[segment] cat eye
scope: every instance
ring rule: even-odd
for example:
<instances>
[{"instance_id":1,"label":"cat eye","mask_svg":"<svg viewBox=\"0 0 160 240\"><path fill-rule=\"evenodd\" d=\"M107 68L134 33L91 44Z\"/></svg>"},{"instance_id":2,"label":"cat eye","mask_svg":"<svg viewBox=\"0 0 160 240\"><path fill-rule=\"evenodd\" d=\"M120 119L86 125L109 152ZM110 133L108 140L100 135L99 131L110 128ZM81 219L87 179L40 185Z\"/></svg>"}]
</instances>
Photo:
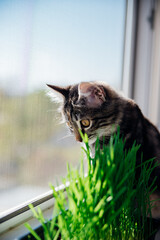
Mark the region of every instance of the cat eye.
<instances>
[{"instance_id":1,"label":"cat eye","mask_svg":"<svg viewBox=\"0 0 160 240\"><path fill-rule=\"evenodd\" d=\"M81 121L81 125L85 128L89 127L90 125L90 120L86 119L82 120Z\"/></svg>"}]
</instances>

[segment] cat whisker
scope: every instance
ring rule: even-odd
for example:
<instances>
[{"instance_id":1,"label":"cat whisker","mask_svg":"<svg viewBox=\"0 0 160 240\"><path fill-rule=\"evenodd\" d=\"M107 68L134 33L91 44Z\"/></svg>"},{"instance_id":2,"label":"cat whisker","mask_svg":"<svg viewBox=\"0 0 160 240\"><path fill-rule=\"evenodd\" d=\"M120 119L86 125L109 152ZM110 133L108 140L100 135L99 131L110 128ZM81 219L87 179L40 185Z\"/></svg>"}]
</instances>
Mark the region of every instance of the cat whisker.
<instances>
[{"instance_id":1,"label":"cat whisker","mask_svg":"<svg viewBox=\"0 0 160 240\"><path fill-rule=\"evenodd\" d=\"M58 141L60 141L70 137L73 137L73 134L69 134L71 135L67 135L65 136L60 138Z\"/></svg>"}]
</instances>

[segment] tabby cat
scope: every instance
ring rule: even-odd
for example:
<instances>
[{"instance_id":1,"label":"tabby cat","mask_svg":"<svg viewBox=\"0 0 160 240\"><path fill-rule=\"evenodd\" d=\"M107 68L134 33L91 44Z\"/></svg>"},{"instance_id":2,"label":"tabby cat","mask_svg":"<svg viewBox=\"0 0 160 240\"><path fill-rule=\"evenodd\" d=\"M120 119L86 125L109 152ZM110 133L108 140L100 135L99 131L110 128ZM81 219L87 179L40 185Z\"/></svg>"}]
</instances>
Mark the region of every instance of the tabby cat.
<instances>
[{"instance_id":1,"label":"tabby cat","mask_svg":"<svg viewBox=\"0 0 160 240\"><path fill-rule=\"evenodd\" d=\"M157 129L149 120L145 118L137 104L132 100L122 96L109 86L101 82L82 82L78 84L66 87L60 87L52 85L47 85L58 93L62 99L62 113L69 128L74 134L77 141L82 141L81 137L79 133L79 128L83 133L87 133L91 149L94 149L94 147L97 136L99 136L101 143L105 137L105 143L107 144L111 136L116 130L119 125L120 127L120 133L126 140L126 148L129 149L133 145L134 141L141 146L138 153L137 160L140 164L141 158L141 154L143 151L143 161L154 158L153 165L155 161L160 161L160 134ZM150 178L150 184L157 175L156 183L157 189L150 197L151 200L160 198L160 167L157 166ZM152 211L152 217L156 218L160 218L160 201L157 200Z\"/></svg>"}]
</instances>

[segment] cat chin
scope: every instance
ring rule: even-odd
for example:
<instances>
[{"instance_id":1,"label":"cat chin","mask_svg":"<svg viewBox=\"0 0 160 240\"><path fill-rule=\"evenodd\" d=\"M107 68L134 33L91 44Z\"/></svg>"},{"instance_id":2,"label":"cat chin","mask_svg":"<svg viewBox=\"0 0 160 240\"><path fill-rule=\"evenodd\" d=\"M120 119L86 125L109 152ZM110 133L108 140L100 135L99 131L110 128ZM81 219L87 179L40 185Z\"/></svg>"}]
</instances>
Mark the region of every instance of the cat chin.
<instances>
[{"instance_id":1,"label":"cat chin","mask_svg":"<svg viewBox=\"0 0 160 240\"><path fill-rule=\"evenodd\" d=\"M89 144L90 146L95 145L95 144L97 137L93 137L89 139Z\"/></svg>"}]
</instances>

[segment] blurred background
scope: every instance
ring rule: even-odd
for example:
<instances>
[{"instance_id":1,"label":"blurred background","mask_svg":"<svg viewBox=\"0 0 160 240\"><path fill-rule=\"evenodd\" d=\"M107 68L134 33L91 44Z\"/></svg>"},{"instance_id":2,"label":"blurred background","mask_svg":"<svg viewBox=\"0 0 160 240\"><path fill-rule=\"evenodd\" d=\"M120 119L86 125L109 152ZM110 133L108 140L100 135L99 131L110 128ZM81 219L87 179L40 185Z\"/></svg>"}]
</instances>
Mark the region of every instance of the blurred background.
<instances>
[{"instance_id":1,"label":"blurred background","mask_svg":"<svg viewBox=\"0 0 160 240\"><path fill-rule=\"evenodd\" d=\"M81 153L81 146L75 142L74 138L68 134L65 125L60 124L60 117L57 112L58 104L51 101L47 95L48 90L45 83L61 85L66 85L83 81L96 80L105 81L117 89L122 89L122 86L126 9L126 0L104 0L96 1L84 0L78 1L70 0L66 1L46 0L36 0L32 1L22 0L1 0L0 3L0 212L1 214L5 211L35 197L49 190L48 182L56 185L61 183L61 177L66 176L66 167L67 161L75 166L79 164Z\"/></svg>"},{"instance_id":2,"label":"blurred background","mask_svg":"<svg viewBox=\"0 0 160 240\"><path fill-rule=\"evenodd\" d=\"M64 124L60 124L60 116L57 111L58 105L47 96L48 90L45 83L64 86L82 81L88 81L95 80L104 81L133 99L137 102L145 115L160 128L160 21L160 0L83 0L79 1L71 0L0 0L0 216L6 211L42 194L49 190L48 182L56 185L61 183L61 178L66 175L67 161L75 167L79 166L81 155L81 145L75 142L74 138L70 136Z\"/></svg>"}]
</instances>

